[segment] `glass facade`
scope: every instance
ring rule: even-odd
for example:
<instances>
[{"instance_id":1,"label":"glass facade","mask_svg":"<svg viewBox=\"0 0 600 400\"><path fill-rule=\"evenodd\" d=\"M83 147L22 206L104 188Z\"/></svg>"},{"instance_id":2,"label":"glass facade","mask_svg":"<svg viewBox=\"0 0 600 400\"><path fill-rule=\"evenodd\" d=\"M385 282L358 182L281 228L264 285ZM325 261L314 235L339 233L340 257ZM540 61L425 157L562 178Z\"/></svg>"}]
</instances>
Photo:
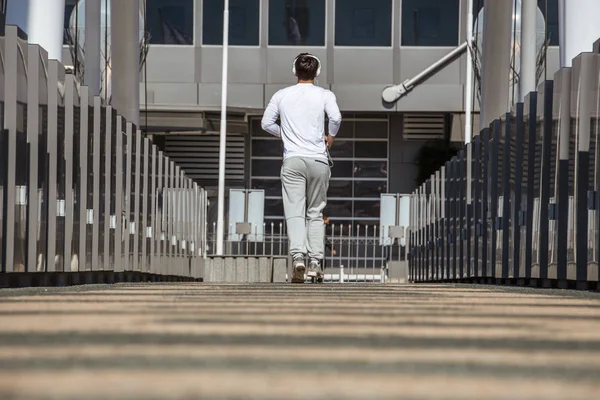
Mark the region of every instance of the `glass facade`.
<instances>
[{"instance_id":1,"label":"glass facade","mask_svg":"<svg viewBox=\"0 0 600 400\"><path fill-rule=\"evenodd\" d=\"M325 46L326 15L325 0L269 0L269 45L274 46Z\"/></svg>"},{"instance_id":2,"label":"glass facade","mask_svg":"<svg viewBox=\"0 0 600 400\"><path fill-rule=\"evenodd\" d=\"M538 0L538 6L544 15L546 19L547 29L547 34L546 36L549 40L549 45L554 46L559 46L559 13L558 0Z\"/></svg>"},{"instance_id":3,"label":"glass facade","mask_svg":"<svg viewBox=\"0 0 600 400\"><path fill-rule=\"evenodd\" d=\"M363 118L359 115L346 114L341 128L331 152L334 163L331 173L331 179L328 194L328 204L323 214L331 219L330 227L335 224L338 228L342 223L347 230L350 225L354 230L359 225L373 225L378 223L379 218L381 193L387 193L388 177L388 117ZM283 149L281 140L269 135L260 128L260 120L252 120L251 156L251 188L265 190L265 221L269 227L272 221L278 227L284 220L280 176Z\"/></svg>"},{"instance_id":4,"label":"glass facade","mask_svg":"<svg viewBox=\"0 0 600 400\"><path fill-rule=\"evenodd\" d=\"M69 30L69 20L77 2L77 0L65 0L65 5L64 24L63 43L66 45L70 44L69 43L68 28Z\"/></svg>"},{"instance_id":5,"label":"glass facade","mask_svg":"<svg viewBox=\"0 0 600 400\"><path fill-rule=\"evenodd\" d=\"M402 46L454 46L458 45L459 33L459 18L460 0L402 0Z\"/></svg>"},{"instance_id":6,"label":"glass facade","mask_svg":"<svg viewBox=\"0 0 600 400\"><path fill-rule=\"evenodd\" d=\"M150 35L150 44L175 45L192 45L194 32L194 0L146 0L146 5L147 29ZM65 30L64 39L64 44L69 44L67 33L69 26L69 20L78 0L65 0L65 9L64 26Z\"/></svg>"},{"instance_id":7,"label":"glass facade","mask_svg":"<svg viewBox=\"0 0 600 400\"><path fill-rule=\"evenodd\" d=\"M392 0L347 0L343 1L337 1L335 7L335 46L379 46L384 47L391 46L392 42Z\"/></svg>"},{"instance_id":8,"label":"glass facade","mask_svg":"<svg viewBox=\"0 0 600 400\"><path fill-rule=\"evenodd\" d=\"M229 44L236 46L258 46L260 41L260 0L230 0ZM203 44L208 45L222 45L223 35L223 18L224 0L203 0Z\"/></svg>"},{"instance_id":9,"label":"glass facade","mask_svg":"<svg viewBox=\"0 0 600 400\"><path fill-rule=\"evenodd\" d=\"M546 19L547 29L546 37L549 39L549 46L559 46L559 0L538 0L538 7ZM479 12L484 6L484 0L474 0L474 19L476 19Z\"/></svg>"},{"instance_id":10,"label":"glass facade","mask_svg":"<svg viewBox=\"0 0 600 400\"><path fill-rule=\"evenodd\" d=\"M177 45L189 45L193 44L194 29L194 0L146 0L147 24L147 29L150 35L150 44Z\"/></svg>"},{"instance_id":11,"label":"glass facade","mask_svg":"<svg viewBox=\"0 0 600 400\"><path fill-rule=\"evenodd\" d=\"M402 46L458 46L460 17L460 0L402 0L401 42ZM335 2L335 46L384 47L392 45L392 0L341 0ZM268 44L272 46L325 46L326 28L326 9L325 0L270 0L268 14ZM178 45L193 45L194 27L194 0L146 0L147 20L151 44ZM260 0L230 0L230 44L241 46L258 46L260 42ZM222 24L223 0L203 0L203 16L202 21L203 45L222 45ZM551 46L559 46L559 27L558 0L538 0L538 6L546 18L548 38ZM77 0L65 0L65 32L68 27L69 19ZM484 6L485 0L474 0L474 17ZM63 43L69 44L66 34Z\"/></svg>"}]
</instances>

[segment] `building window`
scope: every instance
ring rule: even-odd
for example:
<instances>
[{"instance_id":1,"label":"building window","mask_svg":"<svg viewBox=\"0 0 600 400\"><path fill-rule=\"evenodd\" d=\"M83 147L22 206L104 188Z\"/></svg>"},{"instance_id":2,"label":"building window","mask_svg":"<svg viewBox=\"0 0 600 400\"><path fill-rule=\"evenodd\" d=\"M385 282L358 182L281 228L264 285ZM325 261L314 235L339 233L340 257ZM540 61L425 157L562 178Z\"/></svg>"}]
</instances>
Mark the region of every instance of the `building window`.
<instances>
[{"instance_id":1,"label":"building window","mask_svg":"<svg viewBox=\"0 0 600 400\"><path fill-rule=\"evenodd\" d=\"M391 46L392 42L392 0L345 0L336 2L335 13L335 46L379 46L384 47Z\"/></svg>"},{"instance_id":2,"label":"building window","mask_svg":"<svg viewBox=\"0 0 600 400\"><path fill-rule=\"evenodd\" d=\"M402 5L402 46L454 46L458 45L459 30L459 0L403 0Z\"/></svg>"},{"instance_id":3,"label":"building window","mask_svg":"<svg viewBox=\"0 0 600 400\"><path fill-rule=\"evenodd\" d=\"M274 46L325 46L325 33L326 21L325 0L269 0L269 45Z\"/></svg>"},{"instance_id":4,"label":"building window","mask_svg":"<svg viewBox=\"0 0 600 400\"><path fill-rule=\"evenodd\" d=\"M260 24L260 4L259 0L230 0L229 13L229 44L236 46L259 46ZM203 44L208 45L222 45L223 41L223 20L224 0L204 0L203 13Z\"/></svg>"},{"instance_id":5,"label":"building window","mask_svg":"<svg viewBox=\"0 0 600 400\"><path fill-rule=\"evenodd\" d=\"M547 24L546 31L546 37L549 41L550 46L559 46L559 11L558 0L538 0L538 6L544 15Z\"/></svg>"},{"instance_id":6,"label":"building window","mask_svg":"<svg viewBox=\"0 0 600 400\"><path fill-rule=\"evenodd\" d=\"M379 201L381 193L387 193L388 175L388 121L386 117L362 119L348 113L330 153L334 161L328 195L328 204L324 212L338 228L342 223L348 229L349 225L355 229L357 225L374 225L378 223L379 215ZM251 153L251 179L250 186L254 189L264 189L266 198L265 221L268 225L283 223L283 209L281 205L282 198L280 176L283 149L281 140L269 135L260 128L260 119L252 120Z\"/></svg>"},{"instance_id":7,"label":"building window","mask_svg":"<svg viewBox=\"0 0 600 400\"><path fill-rule=\"evenodd\" d=\"M179 45L189 45L193 44L194 29L194 0L146 0L147 24L146 28L150 36L150 44Z\"/></svg>"},{"instance_id":8,"label":"building window","mask_svg":"<svg viewBox=\"0 0 600 400\"><path fill-rule=\"evenodd\" d=\"M77 0L66 0L65 3L64 26L63 40L63 44L67 45L71 44L70 42L70 38L69 27L71 15L77 3Z\"/></svg>"}]
</instances>

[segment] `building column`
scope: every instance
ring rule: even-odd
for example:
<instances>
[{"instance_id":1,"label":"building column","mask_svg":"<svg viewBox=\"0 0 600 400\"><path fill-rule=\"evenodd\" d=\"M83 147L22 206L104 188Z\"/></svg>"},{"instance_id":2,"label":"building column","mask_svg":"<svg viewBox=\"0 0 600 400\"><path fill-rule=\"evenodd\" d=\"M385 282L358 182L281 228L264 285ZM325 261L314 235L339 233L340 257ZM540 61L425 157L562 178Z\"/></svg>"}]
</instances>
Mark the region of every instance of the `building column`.
<instances>
[{"instance_id":1,"label":"building column","mask_svg":"<svg viewBox=\"0 0 600 400\"><path fill-rule=\"evenodd\" d=\"M600 25L597 18L600 14L600 1L596 0L559 0L559 29L560 51L560 63L561 67L571 67L573 58L584 52L591 52L594 44L600 37Z\"/></svg>"},{"instance_id":2,"label":"building column","mask_svg":"<svg viewBox=\"0 0 600 400\"><path fill-rule=\"evenodd\" d=\"M48 58L62 61L64 26L65 0L29 0L28 27L28 42L31 44L38 44L48 52ZM27 0L18 0L22 2Z\"/></svg>"},{"instance_id":3,"label":"building column","mask_svg":"<svg viewBox=\"0 0 600 400\"><path fill-rule=\"evenodd\" d=\"M536 0L522 0L521 5L521 33L520 70L519 101L523 102L526 95L531 92L536 90L536 76L537 54L536 42L537 20L537 11L538 9Z\"/></svg>"},{"instance_id":4,"label":"building column","mask_svg":"<svg viewBox=\"0 0 600 400\"><path fill-rule=\"evenodd\" d=\"M491 122L500 117L509 110L509 85L511 52L512 10L513 2L504 0L486 0L484 11L483 46L481 81L481 107L480 130L488 127Z\"/></svg>"},{"instance_id":5,"label":"building column","mask_svg":"<svg viewBox=\"0 0 600 400\"><path fill-rule=\"evenodd\" d=\"M101 58L101 0L85 0L85 26L84 63L85 67L84 74L84 84L89 87L91 96L96 96L100 94L101 79L100 72L101 62L105 62Z\"/></svg>"},{"instance_id":6,"label":"building column","mask_svg":"<svg viewBox=\"0 0 600 400\"><path fill-rule=\"evenodd\" d=\"M139 96L140 76L139 69L140 61L139 38L140 26L139 17L140 13L138 1L124 0L111 0L111 88L112 98L111 103L114 108L129 121L139 126Z\"/></svg>"},{"instance_id":7,"label":"building column","mask_svg":"<svg viewBox=\"0 0 600 400\"><path fill-rule=\"evenodd\" d=\"M27 33L29 44L37 44L43 47L48 53L49 59L62 60L64 24L65 0L10 0L7 4L7 10L6 23L16 25Z\"/></svg>"}]
</instances>

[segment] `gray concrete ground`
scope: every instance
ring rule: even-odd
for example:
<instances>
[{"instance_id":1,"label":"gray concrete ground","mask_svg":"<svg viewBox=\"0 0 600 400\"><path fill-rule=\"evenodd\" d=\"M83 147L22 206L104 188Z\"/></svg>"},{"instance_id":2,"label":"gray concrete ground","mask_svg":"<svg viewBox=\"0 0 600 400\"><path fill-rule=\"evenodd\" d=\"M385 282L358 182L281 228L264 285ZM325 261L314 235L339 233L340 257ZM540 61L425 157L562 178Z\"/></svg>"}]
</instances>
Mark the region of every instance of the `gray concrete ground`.
<instances>
[{"instance_id":1,"label":"gray concrete ground","mask_svg":"<svg viewBox=\"0 0 600 400\"><path fill-rule=\"evenodd\" d=\"M310 285L262 284L248 285L158 284L77 287L68 289L29 289L0 291L0 399L89 399L504 399L597 399L600 391L600 295L580 292L513 289L478 286L435 285L402 286L380 285Z\"/></svg>"}]
</instances>

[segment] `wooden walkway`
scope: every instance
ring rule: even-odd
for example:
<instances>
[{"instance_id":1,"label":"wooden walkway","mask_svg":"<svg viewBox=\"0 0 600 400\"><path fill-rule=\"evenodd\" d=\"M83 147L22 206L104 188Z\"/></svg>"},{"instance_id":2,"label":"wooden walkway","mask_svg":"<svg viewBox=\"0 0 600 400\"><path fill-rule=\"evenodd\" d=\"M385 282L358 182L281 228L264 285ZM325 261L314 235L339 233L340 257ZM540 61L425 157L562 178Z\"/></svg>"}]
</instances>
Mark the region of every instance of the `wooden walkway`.
<instances>
[{"instance_id":1,"label":"wooden walkway","mask_svg":"<svg viewBox=\"0 0 600 400\"><path fill-rule=\"evenodd\" d=\"M62 289L0 290L0 399L80 400L121 399L454 399L594 399L600 391L600 294L472 286L432 285L404 286L372 285L240 285L166 284L158 285L124 285Z\"/></svg>"}]
</instances>

